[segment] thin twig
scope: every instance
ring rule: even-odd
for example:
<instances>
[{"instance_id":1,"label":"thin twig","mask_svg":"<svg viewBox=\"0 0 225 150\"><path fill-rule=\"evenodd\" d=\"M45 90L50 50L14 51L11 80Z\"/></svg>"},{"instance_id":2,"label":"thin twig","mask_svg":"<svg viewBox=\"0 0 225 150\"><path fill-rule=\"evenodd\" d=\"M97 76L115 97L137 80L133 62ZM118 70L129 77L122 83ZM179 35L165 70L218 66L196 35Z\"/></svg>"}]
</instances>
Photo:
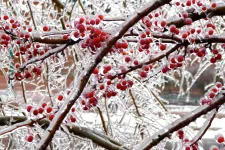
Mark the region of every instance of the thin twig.
<instances>
[{"instance_id":1,"label":"thin twig","mask_svg":"<svg viewBox=\"0 0 225 150\"><path fill-rule=\"evenodd\" d=\"M136 112L140 118L141 115L138 108L137 104L133 95L131 89L129 89L129 93L134 104L136 111Z\"/></svg>"},{"instance_id":2,"label":"thin twig","mask_svg":"<svg viewBox=\"0 0 225 150\"><path fill-rule=\"evenodd\" d=\"M195 145L200 139L201 141L201 139L209 128L210 128L211 124L215 117L218 112L218 109L214 109L216 110L213 110L213 113L212 111L209 117L203 124L203 126L193 139L194 140L190 140L192 141L190 145L191 146Z\"/></svg>"},{"instance_id":3,"label":"thin twig","mask_svg":"<svg viewBox=\"0 0 225 150\"><path fill-rule=\"evenodd\" d=\"M27 61L22 65L21 64L20 70L24 70L26 67L27 66L30 64L32 64L39 61L43 61L47 58L55 54L57 54L62 51L64 50L69 46L80 42L82 39L78 39L77 41L72 41L74 40L69 39L69 41L67 41L67 43L60 46L51 50L50 50L43 55L36 57L33 58Z\"/></svg>"},{"instance_id":4,"label":"thin twig","mask_svg":"<svg viewBox=\"0 0 225 150\"><path fill-rule=\"evenodd\" d=\"M71 17L73 12L74 6L75 8L76 1L75 1L70 12L69 17L69 21L71 21Z\"/></svg>"},{"instance_id":5,"label":"thin twig","mask_svg":"<svg viewBox=\"0 0 225 150\"><path fill-rule=\"evenodd\" d=\"M156 96L154 92L150 91L151 93L162 107L167 113L168 111L160 99Z\"/></svg>"},{"instance_id":6,"label":"thin twig","mask_svg":"<svg viewBox=\"0 0 225 150\"><path fill-rule=\"evenodd\" d=\"M24 103L27 104L26 90L26 89L24 81L21 81L22 92L24 100ZM19 61L22 66L23 61L22 63L22 57L20 54L19 59Z\"/></svg>"},{"instance_id":7,"label":"thin twig","mask_svg":"<svg viewBox=\"0 0 225 150\"><path fill-rule=\"evenodd\" d=\"M80 0L78 0L78 3L82 10L85 15L86 15L86 12L83 6L83 5Z\"/></svg>"},{"instance_id":8,"label":"thin twig","mask_svg":"<svg viewBox=\"0 0 225 150\"><path fill-rule=\"evenodd\" d=\"M60 7L58 7L58 12L60 16L60 20L62 27L63 30L66 30L66 28L63 17L61 14L62 12Z\"/></svg>"},{"instance_id":9,"label":"thin twig","mask_svg":"<svg viewBox=\"0 0 225 150\"><path fill-rule=\"evenodd\" d=\"M107 136L108 134L107 129L104 118L102 112L99 107L97 107L101 120L103 128L106 134Z\"/></svg>"},{"instance_id":10,"label":"thin twig","mask_svg":"<svg viewBox=\"0 0 225 150\"><path fill-rule=\"evenodd\" d=\"M30 14L33 22L34 28L36 31L37 29L37 28L34 17L32 9L29 1L27 1L28 6L30 11Z\"/></svg>"},{"instance_id":11,"label":"thin twig","mask_svg":"<svg viewBox=\"0 0 225 150\"><path fill-rule=\"evenodd\" d=\"M47 89L51 103L52 107L53 106L53 102L51 93L50 89L49 80L49 66L47 61L46 66L47 76L46 74L47 78L46 76L47 80Z\"/></svg>"}]
</instances>

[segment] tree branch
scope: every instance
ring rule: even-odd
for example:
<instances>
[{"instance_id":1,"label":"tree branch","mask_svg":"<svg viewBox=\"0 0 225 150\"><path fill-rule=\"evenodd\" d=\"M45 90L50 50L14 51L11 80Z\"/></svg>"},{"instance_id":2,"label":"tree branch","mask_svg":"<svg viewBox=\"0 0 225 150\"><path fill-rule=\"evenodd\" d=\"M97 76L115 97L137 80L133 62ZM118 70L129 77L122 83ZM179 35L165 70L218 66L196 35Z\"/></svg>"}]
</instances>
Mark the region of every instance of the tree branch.
<instances>
[{"instance_id":1,"label":"tree branch","mask_svg":"<svg viewBox=\"0 0 225 150\"><path fill-rule=\"evenodd\" d=\"M64 9L64 4L59 0L52 0L57 6L58 7L62 9Z\"/></svg>"},{"instance_id":2,"label":"tree branch","mask_svg":"<svg viewBox=\"0 0 225 150\"><path fill-rule=\"evenodd\" d=\"M145 5L148 7L144 7L140 12L136 13L136 12L126 21L120 27L114 35L110 37L104 48L101 49L101 50L94 60L94 61L89 67L87 71L84 71L84 74L80 77L79 82L76 88L74 88L68 98L63 104L60 108L59 112L58 112L48 128L40 142L38 143L37 148L38 149L42 150L47 148L47 147L51 141L55 133L58 129L60 125L63 121L67 114L70 110L71 108L82 93L93 71L96 67L102 60L103 58L109 51L117 41L118 40L127 32L129 28L136 24L139 20L148 14L152 11L170 2L172 0L154 0Z\"/></svg>"},{"instance_id":3,"label":"tree branch","mask_svg":"<svg viewBox=\"0 0 225 150\"><path fill-rule=\"evenodd\" d=\"M192 141L190 145L190 146L195 145L200 139L201 141L201 139L209 128L210 128L211 124L215 117L218 111L218 109L217 109L212 112L211 113L207 120L204 122L203 126L196 135L193 139L194 140L190 140Z\"/></svg>"},{"instance_id":4,"label":"tree branch","mask_svg":"<svg viewBox=\"0 0 225 150\"><path fill-rule=\"evenodd\" d=\"M130 72L140 68L144 66L145 65L153 63L160 60L165 57L167 57L173 52L178 49L181 45L182 44L178 44L176 45L165 53L163 53L163 54L159 56L149 60L149 61L144 62L138 65L134 66L131 67L127 70L112 77L111 80L112 80L118 77L119 76L123 75L123 76Z\"/></svg>"},{"instance_id":5,"label":"tree branch","mask_svg":"<svg viewBox=\"0 0 225 150\"><path fill-rule=\"evenodd\" d=\"M207 17L211 17L210 18L214 16L221 16L225 15L225 5L219 5L218 7L214 9L210 8L206 9L208 10L204 12L203 10L201 13L196 13L198 12L193 13L192 14L191 10L187 10L187 12L191 12L188 16L190 17L188 18L191 18L193 22ZM168 26L172 25L172 24L176 26L178 28L182 27L186 25L184 19L179 19L181 18L177 19L167 23Z\"/></svg>"},{"instance_id":6,"label":"tree branch","mask_svg":"<svg viewBox=\"0 0 225 150\"><path fill-rule=\"evenodd\" d=\"M140 150L149 150L160 142L165 138L168 137L174 132L186 126L190 123L194 121L201 116L209 112L214 109L218 108L219 107L223 104L225 103L225 96L222 96L220 99L216 100L210 105L205 105L198 108L193 111L186 116L182 118L176 120L167 126L157 132L152 136L144 140L137 149Z\"/></svg>"},{"instance_id":7,"label":"tree branch","mask_svg":"<svg viewBox=\"0 0 225 150\"><path fill-rule=\"evenodd\" d=\"M43 61L47 58L62 51L68 47L68 46L72 45L81 41L83 39L79 39L76 41L72 41L74 40L69 39L69 42L67 39L67 43L60 46L54 49L50 50L43 55L35 57L27 61L22 65L20 65L22 66L18 69L23 70L27 67L25 66L28 66L30 64L32 64L39 61Z\"/></svg>"},{"instance_id":8,"label":"tree branch","mask_svg":"<svg viewBox=\"0 0 225 150\"><path fill-rule=\"evenodd\" d=\"M81 127L76 125L66 125L67 129L72 133L83 138L87 138L92 140L95 143L107 149L118 150L129 150L129 149L118 142L105 135L103 135L100 133L96 131L93 131L85 127ZM35 122L28 119L26 118L28 117L18 116L7 116L3 117L0 117L0 126L4 126L6 125L11 127L4 129L3 130L9 132L14 131L11 129L17 129L23 126L30 125ZM49 126L50 122L49 120L45 119L41 119L36 122L44 129L45 129ZM3 132L1 129L0 133L4 133ZM11 125L13 126L10 126Z\"/></svg>"},{"instance_id":9,"label":"tree branch","mask_svg":"<svg viewBox=\"0 0 225 150\"><path fill-rule=\"evenodd\" d=\"M106 135L108 135L107 128L105 122L105 120L102 113L101 109L98 107L97 107L100 117L102 124L104 130Z\"/></svg>"},{"instance_id":10,"label":"tree branch","mask_svg":"<svg viewBox=\"0 0 225 150\"><path fill-rule=\"evenodd\" d=\"M35 21L32 9L29 1L27 1L27 4L29 8L32 20L33 21L34 29L37 30L36 22Z\"/></svg>"}]
</instances>

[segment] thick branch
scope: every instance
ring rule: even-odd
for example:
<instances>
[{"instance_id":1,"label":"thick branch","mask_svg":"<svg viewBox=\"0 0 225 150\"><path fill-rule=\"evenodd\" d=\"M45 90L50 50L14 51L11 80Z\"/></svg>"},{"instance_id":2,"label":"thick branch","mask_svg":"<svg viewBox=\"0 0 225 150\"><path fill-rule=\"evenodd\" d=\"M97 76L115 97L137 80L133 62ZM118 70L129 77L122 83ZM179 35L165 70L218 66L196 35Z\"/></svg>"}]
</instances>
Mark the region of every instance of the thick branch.
<instances>
[{"instance_id":1,"label":"thick branch","mask_svg":"<svg viewBox=\"0 0 225 150\"><path fill-rule=\"evenodd\" d=\"M148 138L143 141L141 145L136 149L140 150L148 150L155 146L165 138L168 137L174 132L186 126L190 123L194 121L201 116L209 112L214 109L218 108L219 107L223 104L225 103L225 96L222 96L220 99L216 100L210 105L205 105L198 108L190 113L186 116L177 120L176 120L167 126L160 130L151 137Z\"/></svg>"},{"instance_id":2,"label":"thick branch","mask_svg":"<svg viewBox=\"0 0 225 150\"><path fill-rule=\"evenodd\" d=\"M218 6L216 9L208 8L206 12L202 11L201 13L197 13L197 12L192 13L191 10L187 11L191 13L189 13L189 18L191 18L193 22L207 17L211 17L210 18L214 16L221 16L225 15L225 5L222 5ZM168 26L173 25L171 24L176 25L177 29L178 28L182 27L186 25L184 19L181 19L179 18L177 19L167 23Z\"/></svg>"},{"instance_id":3,"label":"thick branch","mask_svg":"<svg viewBox=\"0 0 225 150\"><path fill-rule=\"evenodd\" d=\"M114 33L114 35L110 37L107 43L104 48L102 48L100 52L96 57L93 64L90 65L87 71L84 71L84 73L80 78L79 83L76 88L74 88L68 98L60 108L59 112L58 112L45 133L43 137L37 146L38 149L43 150L41 149L46 149L49 144L51 141L55 133L58 129L60 125L63 121L69 111L81 94L87 83L93 71L96 67L102 60L103 58L109 51L117 41L118 40L127 32L129 28L136 24L139 20L148 14L152 11L170 2L172 0L154 0L149 3L145 5L148 7L144 7L140 12L136 13L134 13L117 31L119 32Z\"/></svg>"},{"instance_id":4,"label":"thick branch","mask_svg":"<svg viewBox=\"0 0 225 150\"><path fill-rule=\"evenodd\" d=\"M74 125L68 126L70 125L66 125L67 129L72 133L75 135L85 138L91 139L93 142L107 149L118 150L127 150L130 148L125 147L121 144L107 136L97 132L98 131L93 131L87 128ZM19 116L6 116L4 117L0 117L0 126L10 126L10 127L2 130L0 132L1 133L5 132L6 130L6 129L17 129L23 126L30 125L34 123L34 121L28 120L27 117ZM42 119L37 121L40 126L44 129L46 129L49 125L50 124L49 120L45 119ZM9 133L10 132L13 130L7 130ZM15 128L12 127L16 126L15 127Z\"/></svg>"},{"instance_id":5,"label":"thick branch","mask_svg":"<svg viewBox=\"0 0 225 150\"><path fill-rule=\"evenodd\" d=\"M62 9L64 9L64 4L59 0L52 0L57 6L58 7Z\"/></svg>"}]
</instances>

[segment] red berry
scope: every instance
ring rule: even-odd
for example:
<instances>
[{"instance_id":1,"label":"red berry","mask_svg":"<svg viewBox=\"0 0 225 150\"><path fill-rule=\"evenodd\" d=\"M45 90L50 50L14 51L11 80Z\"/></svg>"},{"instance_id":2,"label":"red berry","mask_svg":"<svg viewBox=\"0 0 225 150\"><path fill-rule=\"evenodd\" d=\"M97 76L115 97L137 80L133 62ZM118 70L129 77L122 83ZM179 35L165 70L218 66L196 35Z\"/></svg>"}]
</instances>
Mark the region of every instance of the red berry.
<instances>
[{"instance_id":1,"label":"red berry","mask_svg":"<svg viewBox=\"0 0 225 150\"><path fill-rule=\"evenodd\" d=\"M83 33L85 30L85 26L83 24L78 24L77 27L77 29L81 32L79 33Z\"/></svg>"},{"instance_id":2,"label":"red berry","mask_svg":"<svg viewBox=\"0 0 225 150\"><path fill-rule=\"evenodd\" d=\"M71 115L70 118L71 122L76 122L76 118Z\"/></svg>"},{"instance_id":3,"label":"red berry","mask_svg":"<svg viewBox=\"0 0 225 150\"><path fill-rule=\"evenodd\" d=\"M139 64L138 60L134 60L133 64L134 62L134 65L138 65Z\"/></svg>"},{"instance_id":4,"label":"red berry","mask_svg":"<svg viewBox=\"0 0 225 150\"><path fill-rule=\"evenodd\" d=\"M219 82L217 82L216 85L219 89L220 88L222 87L222 84Z\"/></svg>"},{"instance_id":5,"label":"red berry","mask_svg":"<svg viewBox=\"0 0 225 150\"><path fill-rule=\"evenodd\" d=\"M191 1L189 0L186 1L186 6L191 6Z\"/></svg>"},{"instance_id":6,"label":"red berry","mask_svg":"<svg viewBox=\"0 0 225 150\"><path fill-rule=\"evenodd\" d=\"M6 34L2 34L1 39L6 39L7 35L6 37Z\"/></svg>"},{"instance_id":7,"label":"red berry","mask_svg":"<svg viewBox=\"0 0 225 150\"><path fill-rule=\"evenodd\" d=\"M209 35L213 35L214 32L211 28L208 32Z\"/></svg>"},{"instance_id":8,"label":"red berry","mask_svg":"<svg viewBox=\"0 0 225 150\"><path fill-rule=\"evenodd\" d=\"M222 59L222 55L220 54L219 53L216 57L217 60L221 60Z\"/></svg>"},{"instance_id":9,"label":"red berry","mask_svg":"<svg viewBox=\"0 0 225 150\"><path fill-rule=\"evenodd\" d=\"M28 28L28 32L32 32L32 28Z\"/></svg>"},{"instance_id":10,"label":"red berry","mask_svg":"<svg viewBox=\"0 0 225 150\"><path fill-rule=\"evenodd\" d=\"M26 139L28 142L32 142L34 137L31 135L29 135Z\"/></svg>"},{"instance_id":11,"label":"red berry","mask_svg":"<svg viewBox=\"0 0 225 150\"><path fill-rule=\"evenodd\" d=\"M73 112L75 112L75 108L74 107L70 110Z\"/></svg>"},{"instance_id":12,"label":"red berry","mask_svg":"<svg viewBox=\"0 0 225 150\"><path fill-rule=\"evenodd\" d=\"M93 25L95 25L95 20L90 20L90 24Z\"/></svg>"},{"instance_id":13,"label":"red berry","mask_svg":"<svg viewBox=\"0 0 225 150\"><path fill-rule=\"evenodd\" d=\"M95 21L97 26L101 21L101 20L97 18Z\"/></svg>"},{"instance_id":14,"label":"red berry","mask_svg":"<svg viewBox=\"0 0 225 150\"><path fill-rule=\"evenodd\" d=\"M49 113L53 110L52 107L48 107L46 110L48 114Z\"/></svg>"},{"instance_id":15,"label":"red berry","mask_svg":"<svg viewBox=\"0 0 225 150\"><path fill-rule=\"evenodd\" d=\"M146 78L147 77L147 73L143 71L139 72L140 77L142 78Z\"/></svg>"},{"instance_id":16,"label":"red berry","mask_svg":"<svg viewBox=\"0 0 225 150\"><path fill-rule=\"evenodd\" d=\"M213 90L212 91L215 93L219 92L217 91L219 90L215 87L211 89Z\"/></svg>"},{"instance_id":17,"label":"red berry","mask_svg":"<svg viewBox=\"0 0 225 150\"><path fill-rule=\"evenodd\" d=\"M125 43L121 43L121 47L125 49L128 48L128 44L124 42Z\"/></svg>"},{"instance_id":18,"label":"red berry","mask_svg":"<svg viewBox=\"0 0 225 150\"><path fill-rule=\"evenodd\" d=\"M167 25L166 21L162 21L161 24L162 27L165 27Z\"/></svg>"},{"instance_id":19,"label":"red berry","mask_svg":"<svg viewBox=\"0 0 225 150\"><path fill-rule=\"evenodd\" d=\"M4 21L5 20L8 20L10 18L7 16L3 16Z\"/></svg>"},{"instance_id":20,"label":"red berry","mask_svg":"<svg viewBox=\"0 0 225 150\"><path fill-rule=\"evenodd\" d=\"M43 29L43 31L46 31L44 32L49 31L49 27L48 26L44 26Z\"/></svg>"},{"instance_id":21,"label":"red berry","mask_svg":"<svg viewBox=\"0 0 225 150\"><path fill-rule=\"evenodd\" d=\"M184 135L184 131L182 130L178 130L178 134L180 135Z\"/></svg>"},{"instance_id":22,"label":"red berry","mask_svg":"<svg viewBox=\"0 0 225 150\"><path fill-rule=\"evenodd\" d=\"M79 23L82 23L86 20L84 18L80 18L79 21Z\"/></svg>"},{"instance_id":23,"label":"red berry","mask_svg":"<svg viewBox=\"0 0 225 150\"><path fill-rule=\"evenodd\" d=\"M33 115L36 115L34 116L38 115L39 112L36 108L33 112Z\"/></svg>"},{"instance_id":24,"label":"red berry","mask_svg":"<svg viewBox=\"0 0 225 150\"><path fill-rule=\"evenodd\" d=\"M175 33L177 28L176 27L175 25L171 25L170 28L170 32L171 32Z\"/></svg>"},{"instance_id":25,"label":"red berry","mask_svg":"<svg viewBox=\"0 0 225 150\"><path fill-rule=\"evenodd\" d=\"M185 32L183 35L182 33L182 38L186 39L188 36L187 32L186 34Z\"/></svg>"},{"instance_id":26,"label":"red berry","mask_svg":"<svg viewBox=\"0 0 225 150\"><path fill-rule=\"evenodd\" d=\"M215 97L215 93L210 93L209 96L210 98L214 98Z\"/></svg>"},{"instance_id":27,"label":"red berry","mask_svg":"<svg viewBox=\"0 0 225 150\"><path fill-rule=\"evenodd\" d=\"M216 2L212 3L211 7L214 8L216 8L217 4L215 3Z\"/></svg>"},{"instance_id":28,"label":"red berry","mask_svg":"<svg viewBox=\"0 0 225 150\"><path fill-rule=\"evenodd\" d=\"M144 66L143 69L144 67L144 71L148 72L149 70L149 66Z\"/></svg>"},{"instance_id":29,"label":"red berry","mask_svg":"<svg viewBox=\"0 0 225 150\"><path fill-rule=\"evenodd\" d=\"M223 143L224 142L224 138L225 137L221 136L217 139L218 143Z\"/></svg>"},{"instance_id":30,"label":"red berry","mask_svg":"<svg viewBox=\"0 0 225 150\"><path fill-rule=\"evenodd\" d=\"M160 44L160 50L164 51L166 49L166 45L164 44Z\"/></svg>"},{"instance_id":31,"label":"red berry","mask_svg":"<svg viewBox=\"0 0 225 150\"><path fill-rule=\"evenodd\" d=\"M183 62L184 60L184 58L181 54L179 57L178 55L177 61L179 62Z\"/></svg>"},{"instance_id":32,"label":"red berry","mask_svg":"<svg viewBox=\"0 0 225 150\"><path fill-rule=\"evenodd\" d=\"M102 83L99 88L101 90L105 89L104 88L104 85Z\"/></svg>"},{"instance_id":33,"label":"red berry","mask_svg":"<svg viewBox=\"0 0 225 150\"><path fill-rule=\"evenodd\" d=\"M56 116L54 114L50 114L48 117L48 118L51 122L54 118Z\"/></svg>"},{"instance_id":34,"label":"red berry","mask_svg":"<svg viewBox=\"0 0 225 150\"><path fill-rule=\"evenodd\" d=\"M81 100L81 104L84 105L87 103L83 100Z\"/></svg>"},{"instance_id":35,"label":"red berry","mask_svg":"<svg viewBox=\"0 0 225 150\"><path fill-rule=\"evenodd\" d=\"M64 34L63 37L64 40L67 40L68 39L68 35Z\"/></svg>"},{"instance_id":36,"label":"red berry","mask_svg":"<svg viewBox=\"0 0 225 150\"><path fill-rule=\"evenodd\" d=\"M216 63L216 58L212 57L210 60L211 63Z\"/></svg>"},{"instance_id":37,"label":"red berry","mask_svg":"<svg viewBox=\"0 0 225 150\"><path fill-rule=\"evenodd\" d=\"M12 23L12 28L15 28L13 29L17 28L17 24L15 22L13 25Z\"/></svg>"},{"instance_id":38,"label":"red berry","mask_svg":"<svg viewBox=\"0 0 225 150\"><path fill-rule=\"evenodd\" d=\"M98 68L95 68L93 72L93 74L98 74Z\"/></svg>"},{"instance_id":39,"label":"red berry","mask_svg":"<svg viewBox=\"0 0 225 150\"><path fill-rule=\"evenodd\" d=\"M104 16L102 15L97 16L99 17L99 19L103 20Z\"/></svg>"},{"instance_id":40,"label":"red berry","mask_svg":"<svg viewBox=\"0 0 225 150\"><path fill-rule=\"evenodd\" d=\"M219 52L219 50L218 49L214 49L212 50L213 54L218 54Z\"/></svg>"},{"instance_id":41,"label":"red berry","mask_svg":"<svg viewBox=\"0 0 225 150\"><path fill-rule=\"evenodd\" d=\"M44 110L41 106L38 110L38 111L41 115L44 111Z\"/></svg>"},{"instance_id":42,"label":"red berry","mask_svg":"<svg viewBox=\"0 0 225 150\"><path fill-rule=\"evenodd\" d=\"M131 58L128 56L125 57L125 62L127 62L127 63L131 61Z\"/></svg>"},{"instance_id":43,"label":"red berry","mask_svg":"<svg viewBox=\"0 0 225 150\"><path fill-rule=\"evenodd\" d=\"M27 111L30 112L33 107L30 105L28 106L27 107Z\"/></svg>"},{"instance_id":44,"label":"red berry","mask_svg":"<svg viewBox=\"0 0 225 150\"><path fill-rule=\"evenodd\" d=\"M191 18L187 18L186 17L185 22L187 25L191 25L192 23L192 19Z\"/></svg>"},{"instance_id":45,"label":"red berry","mask_svg":"<svg viewBox=\"0 0 225 150\"><path fill-rule=\"evenodd\" d=\"M104 68L108 71L112 70L111 69L111 66L109 65Z\"/></svg>"},{"instance_id":46,"label":"red berry","mask_svg":"<svg viewBox=\"0 0 225 150\"><path fill-rule=\"evenodd\" d=\"M14 19L10 19L10 23L12 24L16 21Z\"/></svg>"},{"instance_id":47,"label":"red berry","mask_svg":"<svg viewBox=\"0 0 225 150\"><path fill-rule=\"evenodd\" d=\"M63 100L63 95L58 95L58 100L61 101Z\"/></svg>"},{"instance_id":48,"label":"red berry","mask_svg":"<svg viewBox=\"0 0 225 150\"><path fill-rule=\"evenodd\" d=\"M48 105L46 103L42 103L42 107L44 108Z\"/></svg>"}]
</instances>

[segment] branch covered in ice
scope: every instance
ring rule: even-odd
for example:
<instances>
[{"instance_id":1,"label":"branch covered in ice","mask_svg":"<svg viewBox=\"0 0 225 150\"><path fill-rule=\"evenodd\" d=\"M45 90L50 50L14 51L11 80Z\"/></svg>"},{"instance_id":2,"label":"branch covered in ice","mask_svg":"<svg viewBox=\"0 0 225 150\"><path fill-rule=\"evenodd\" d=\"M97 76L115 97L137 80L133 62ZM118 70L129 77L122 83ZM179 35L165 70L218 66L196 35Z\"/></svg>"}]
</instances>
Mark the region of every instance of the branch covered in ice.
<instances>
[{"instance_id":1,"label":"branch covered in ice","mask_svg":"<svg viewBox=\"0 0 225 150\"><path fill-rule=\"evenodd\" d=\"M215 117L218 111L217 109L215 110L213 110L210 115L209 115L207 120L204 122L203 126L196 135L193 139L194 140L190 140L192 141L190 145L191 146L195 144L200 140L201 140L201 139L209 128L210 128L211 124Z\"/></svg>"},{"instance_id":2,"label":"branch covered in ice","mask_svg":"<svg viewBox=\"0 0 225 150\"><path fill-rule=\"evenodd\" d=\"M217 16L224 16L225 14L225 5L218 5L218 7L214 9L215 8L208 8L207 11L202 11L201 13L193 12L193 9L187 10L188 14L188 17L192 19L193 22L198 20L203 19L207 17L212 18L210 17ZM177 29L178 28L182 27L186 25L185 20L180 18L176 18L178 19L174 19L170 21L169 20L167 24L168 26L172 25L176 25Z\"/></svg>"},{"instance_id":3,"label":"branch covered in ice","mask_svg":"<svg viewBox=\"0 0 225 150\"><path fill-rule=\"evenodd\" d=\"M95 143L107 149L118 150L124 150L129 149L113 139L96 131L93 131L87 128L78 126L76 125L66 125L67 128L69 132L81 137L90 139ZM50 122L49 120L45 119L40 119L35 121L29 120L28 121L27 117L21 116L3 116L5 117L0 117L0 126L6 126L4 125L11 126L0 131L0 135L2 135L2 133L9 133L23 126L30 125L32 126L32 124L37 122L43 129L45 129L49 126Z\"/></svg>"},{"instance_id":4,"label":"branch covered in ice","mask_svg":"<svg viewBox=\"0 0 225 150\"><path fill-rule=\"evenodd\" d=\"M225 103L225 96L224 96L219 99L214 101L211 105L206 105L202 106L191 112L188 115L173 122L164 128L155 133L154 135L150 137L143 140L143 141L137 149L138 150L146 150L150 149L155 146L165 138L168 137L174 132L186 126L201 116L213 110L214 109L216 109Z\"/></svg>"},{"instance_id":5,"label":"branch covered in ice","mask_svg":"<svg viewBox=\"0 0 225 150\"><path fill-rule=\"evenodd\" d=\"M25 62L20 68L20 70L22 70L26 68L26 66L29 66L27 65L32 64L39 61L43 61L47 58L64 50L69 46L75 44L75 43L79 43L82 39L78 39L77 41L72 41L74 40L69 39L69 41L67 41L67 43L60 46L51 50L50 50L43 55L35 57Z\"/></svg>"}]
</instances>

